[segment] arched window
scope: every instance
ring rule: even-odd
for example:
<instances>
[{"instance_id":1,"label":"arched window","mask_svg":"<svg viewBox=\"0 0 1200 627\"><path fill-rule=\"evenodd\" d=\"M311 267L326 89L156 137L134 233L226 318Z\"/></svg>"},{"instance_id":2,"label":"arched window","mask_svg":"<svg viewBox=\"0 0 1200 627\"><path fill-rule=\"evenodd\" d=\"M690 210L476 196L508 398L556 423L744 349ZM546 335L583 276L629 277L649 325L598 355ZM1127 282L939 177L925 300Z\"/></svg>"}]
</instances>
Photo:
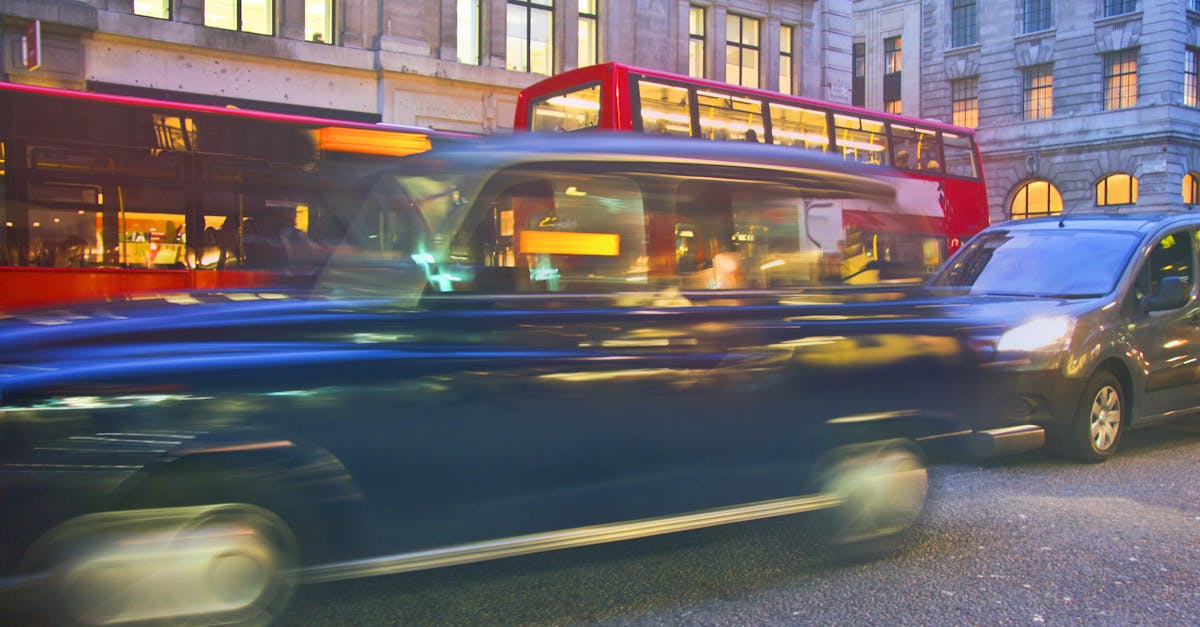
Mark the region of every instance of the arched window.
<instances>
[{"instance_id":1,"label":"arched window","mask_svg":"<svg viewBox=\"0 0 1200 627\"><path fill-rule=\"evenodd\" d=\"M1043 180L1036 180L1025 183L1018 188L1010 203L1009 212L1011 218L1018 219L1041 216L1058 215L1063 211L1063 202L1059 190L1050 182Z\"/></svg>"},{"instance_id":2,"label":"arched window","mask_svg":"<svg viewBox=\"0 0 1200 627\"><path fill-rule=\"evenodd\" d=\"M1134 204L1137 202L1138 190L1138 179L1128 174L1116 173L1106 176L1096 183L1096 206L1108 206Z\"/></svg>"},{"instance_id":3,"label":"arched window","mask_svg":"<svg viewBox=\"0 0 1200 627\"><path fill-rule=\"evenodd\" d=\"M1200 204L1200 173L1194 172L1190 172L1184 175L1182 183L1182 196L1185 204L1191 205Z\"/></svg>"}]
</instances>

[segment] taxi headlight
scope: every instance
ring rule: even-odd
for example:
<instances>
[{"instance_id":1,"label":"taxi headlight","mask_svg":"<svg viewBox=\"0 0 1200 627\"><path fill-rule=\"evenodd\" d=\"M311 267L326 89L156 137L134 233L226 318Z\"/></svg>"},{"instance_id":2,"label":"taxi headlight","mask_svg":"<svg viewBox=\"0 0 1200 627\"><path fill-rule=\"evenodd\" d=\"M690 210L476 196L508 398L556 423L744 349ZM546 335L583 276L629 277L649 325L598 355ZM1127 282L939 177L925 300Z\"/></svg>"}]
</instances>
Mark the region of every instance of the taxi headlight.
<instances>
[{"instance_id":1,"label":"taxi headlight","mask_svg":"<svg viewBox=\"0 0 1200 627\"><path fill-rule=\"evenodd\" d=\"M996 344L997 352L1036 352L1063 349L1067 346L1075 326L1075 319L1063 316L1053 316L1032 319L1003 333Z\"/></svg>"}]
</instances>

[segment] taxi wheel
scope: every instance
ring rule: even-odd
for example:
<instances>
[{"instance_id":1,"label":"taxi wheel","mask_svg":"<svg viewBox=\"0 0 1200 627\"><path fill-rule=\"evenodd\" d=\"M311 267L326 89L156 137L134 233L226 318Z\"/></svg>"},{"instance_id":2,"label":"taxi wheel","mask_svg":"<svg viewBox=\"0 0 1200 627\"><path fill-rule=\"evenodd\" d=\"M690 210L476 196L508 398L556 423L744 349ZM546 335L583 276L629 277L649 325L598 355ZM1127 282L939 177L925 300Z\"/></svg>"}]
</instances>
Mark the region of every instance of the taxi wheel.
<instances>
[{"instance_id":1,"label":"taxi wheel","mask_svg":"<svg viewBox=\"0 0 1200 627\"><path fill-rule=\"evenodd\" d=\"M1085 462L1101 462L1107 460L1116 449L1122 434L1128 409L1123 386L1114 374L1106 370L1096 372L1087 384L1076 411L1070 428L1059 445L1060 451L1069 458Z\"/></svg>"},{"instance_id":2,"label":"taxi wheel","mask_svg":"<svg viewBox=\"0 0 1200 627\"><path fill-rule=\"evenodd\" d=\"M898 536L913 526L922 514L928 497L928 480L926 468L919 448L909 440L894 439L882 441L837 447L822 459L818 467L818 488L821 493L844 499L840 505L818 513L817 522L820 540L832 548L839 557L858 559L872 557L890 548Z\"/></svg>"},{"instance_id":3,"label":"taxi wheel","mask_svg":"<svg viewBox=\"0 0 1200 627\"><path fill-rule=\"evenodd\" d=\"M25 564L26 569L46 576L37 604L54 624L87 625L138 623L188 625L266 625L273 621L288 603L296 586L297 547L287 523L268 511L249 504L231 503L219 505L116 511L87 515L63 523L39 540Z\"/></svg>"}]
</instances>

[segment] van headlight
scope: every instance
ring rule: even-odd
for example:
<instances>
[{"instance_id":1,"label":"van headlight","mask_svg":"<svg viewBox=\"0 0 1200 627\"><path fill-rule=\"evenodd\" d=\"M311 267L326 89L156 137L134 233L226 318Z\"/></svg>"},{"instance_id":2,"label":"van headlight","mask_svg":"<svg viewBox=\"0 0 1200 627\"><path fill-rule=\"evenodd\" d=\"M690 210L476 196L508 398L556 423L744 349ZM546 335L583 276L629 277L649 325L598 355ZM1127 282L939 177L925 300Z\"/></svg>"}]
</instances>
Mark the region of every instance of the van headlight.
<instances>
[{"instance_id":1,"label":"van headlight","mask_svg":"<svg viewBox=\"0 0 1200 627\"><path fill-rule=\"evenodd\" d=\"M1075 319L1063 316L1033 318L1032 319L1003 333L997 342L996 349L999 353L1014 352L1039 352L1059 350L1067 347L1075 327Z\"/></svg>"}]
</instances>

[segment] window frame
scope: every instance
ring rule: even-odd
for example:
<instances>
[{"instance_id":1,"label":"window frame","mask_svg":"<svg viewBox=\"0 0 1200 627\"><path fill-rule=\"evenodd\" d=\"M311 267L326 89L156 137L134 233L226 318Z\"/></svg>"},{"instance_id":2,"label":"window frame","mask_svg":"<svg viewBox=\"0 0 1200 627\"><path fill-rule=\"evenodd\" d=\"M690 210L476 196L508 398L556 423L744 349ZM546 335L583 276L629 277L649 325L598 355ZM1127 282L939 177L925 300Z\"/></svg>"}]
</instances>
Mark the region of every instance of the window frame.
<instances>
[{"instance_id":1,"label":"window frame","mask_svg":"<svg viewBox=\"0 0 1200 627\"><path fill-rule=\"evenodd\" d=\"M1053 0L1022 0L1022 32L1026 34L1044 31L1053 28Z\"/></svg>"},{"instance_id":2,"label":"window frame","mask_svg":"<svg viewBox=\"0 0 1200 627\"><path fill-rule=\"evenodd\" d=\"M576 61L577 68L596 64L600 61L599 30L599 16L600 4L599 0L578 0L578 55ZM585 38L585 32L590 36ZM585 62L585 51L587 57Z\"/></svg>"},{"instance_id":3,"label":"window frame","mask_svg":"<svg viewBox=\"0 0 1200 627\"><path fill-rule=\"evenodd\" d=\"M779 92L790 95L795 93L795 63L794 48L795 26L786 24L780 24L780 59Z\"/></svg>"},{"instance_id":4,"label":"window frame","mask_svg":"<svg viewBox=\"0 0 1200 627\"><path fill-rule=\"evenodd\" d=\"M1053 63L1044 63L1022 67L1022 109L1023 119L1028 121L1046 119L1053 116Z\"/></svg>"},{"instance_id":5,"label":"window frame","mask_svg":"<svg viewBox=\"0 0 1200 627\"><path fill-rule=\"evenodd\" d=\"M1115 110L1131 108L1137 105L1139 85L1138 80L1138 48L1128 48L1120 50L1107 52L1103 54L1103 110Z\"/></svg>"},{"instance_id":6,"label":"window frame","mask_svg":"<svg viewBox=\"0 0 1200 627\"><path fill-rule=\"evenodd\" d=\"M762 20L754 17L730 12L726 17L727 27L725 40L726 62L726 73L725 82L744 87L756 88L760 86L762 65L761 60L761 30ZM754 43L748 43L747 28L748 23L754 24L752 30ZM753 71L747 66L746 57L748 53L755 59ZM729 28L735 20L738 27L735 40ZM728 76L730 68L737 68L738 75L733 77ZM732 59L736 51L737 62L733 64Z\"/></svg>"},{"instance_id":7,"label":"window frame","mask_svg":"<svg viewBox=\"0 0 1200 627\"><path fill-rule=\"evenodd\" d=\"M456 60L460 63L467 65L482 65L482 0L456 0ZM464 7L473 8L473 13L465 19L462 11ZM470 42L471 56L464 55L464 42Z\"/></svg>"},{"instance_id":8,"label":"window frame","mask_svg":"<svg viewBox=\"0 0 1200 627\"><path fill-rule=\"evenodd\" d=\"M261 0L260 6L267 11L266 20L267 27L266 32L255 30L248 30L245 23L246 4L247 0L227 0L232 3L233 17L233 27L221 26L215 18L210 19L209 2L205 0L203 7L203 21L205 27L266 36L274 36L276 32L276 22L277 14L274 0Z\"/></svg>"},{"instance_id":9,"label":"window frame","mask_svg":"<svg viewBox=\"0 0 1200 627\"><path fill-rule=\"evenodd\" d=\"M1183 105L1190 107L1200 107L1200 48L1188 46L1185 49L1184 74L1184 84Z\"/></svg>"},{"instance_id":10,"label":"window frame","mask_svg":"<svg viewBox=\"0 0 1200 627\"><path fill-rule=\"evenodd\" d=\"M1008 212L1009 218L1014 220L1048 216L1061 215L1064 207L1061 194L1057 187L1047 179L1038 178L1025 181L1016 188L1008 203ZM1034 186L1040 186L1045 185L1045 211L1030 212L1030 201ZM1016 205L1019 200L1023 200L1024 209L1019 215L1016 209Z\"/></svg>"},{"instance_id":11,"label":"window frame","mask_svg":"<svg viewBox=\"0 0 1200 627\"><path fill-rule=\"evenodd\" d=\"M965 128L978 128L979 122L978 76L973 76L950 80L951 91L952 123Z\"/></svg>"},{"instance_id":12,"label":"window frame","mask_svg":"<svg viewBox=\"0 0 1200 627\"><path fill-rule=\"evenodd\" d=\"M1094 190L1095 202L1097 207L1111 207L1136 205L1138 200L1138 179L1131 174L1120 172L1113 172L1102 177L1095 183ZM1116 200L1112 200L1114 183L1121 185L1124 189L1118 188L1118 192L1123 194ZM1121 198L1129 199L1122 202Z\"/></svg>"},{"instance_id":13,"label":"window frame","mask_svg":"<svg viewBox=\"0 0 1200 627\"><path fill-rule=\"evenodd\" d=\"M695 78L706 78L708 73L707 52L707 29L708 11L706 7L697 5L689 5L688 34L688 75Z\"/></svg>"},{"instance_id":14,"label":"window frame","mask_svg":"<svg viewBox=\"0 0 1200 627\"><path fill-rule=\"evenodd\" d=\"M514 66L509 58L507 40L505 67L511 71L515 71L548 76L553 75L555 68L555 44L554 31L556 7L553 0L506 0L506 16L515 8L524 12L524 32L523 37L519 38L524 44L523 68ZM547 45L547 66L543 71L533 69L533 40L534 11L545 12L549 24ZM512 32L506 22L506 40L514 39Z\"/></svg>"},{"instance_id":15,"label":"window frame","mask_svg":"<svg viewBox=\"0 0 1200 627\"><path fill-rule=\"evenodd\" d=\"M153 1L154 6L152 11L146 12L139 12L138 5L140 0L133 0L133 5L132 10L134 15L155 19L172 20L172 4L171 0L159 0ZM143 3L149 4L152 0L142 0Z\"/></svg>"},{"instance_id":16,"label":"window frame","mask_svg":"<svg viewBox=\"0 0 1200 627\"><path fill-rule=\"evenodd\" d=\"M952 0L950 21L951 29L951 47L955 48L979 44L978 13L977 1L973 0Z\"/></svg>"}]
</instances>

